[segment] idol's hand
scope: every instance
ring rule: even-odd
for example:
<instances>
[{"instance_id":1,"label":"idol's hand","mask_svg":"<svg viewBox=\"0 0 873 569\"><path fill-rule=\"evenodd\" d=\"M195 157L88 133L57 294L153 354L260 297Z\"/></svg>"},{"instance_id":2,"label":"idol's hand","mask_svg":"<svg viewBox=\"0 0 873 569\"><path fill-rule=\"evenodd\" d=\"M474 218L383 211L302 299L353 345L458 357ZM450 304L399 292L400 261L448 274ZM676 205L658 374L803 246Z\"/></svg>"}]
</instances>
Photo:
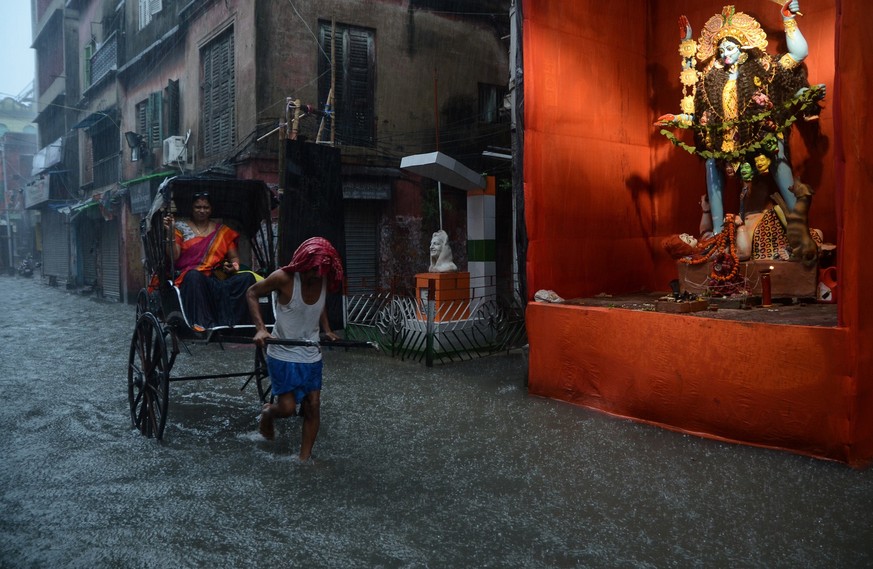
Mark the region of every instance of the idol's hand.
<instances>
[{"instance_id":1,"label":"idol's hand","mask_svg":"<svg viewBox=\"0 0 873 569\"><path fill-rule=\"evenodd\" d=\"M653 123L657 126L676 126L682 124L690 125L692 119L692 115L682 114L675 115L673 114L663 114Z\"/></svg>"},{"instance_id":2,"label":"idol's hand","mask_svg":"<svg viewBox=\"0 0 873 569\"><path fill-rule=\"evenodd\" d=\"M676 116L672 114L663 114L653 123L657 126L667 126L672 124L676 121Z\"/></svg>"},{"instance_id":3,"label":"idol's hand","mask_svg":"<svg viewBox=\"0 0 873 569\"><path fill-rule=\"evenodd\" d=\"M792 18L796 15L803 15L800 11L799 0L791 0L784 5L781 11L784 18Z\"/></svg>"},{"instance_id":4,"label":"idol's hand","mask_svg":"<svg viewBox=\"0 0 873 569\"><path fill-rule=\"evenodd\" d=\"M817 91L815 96L817 100L821 100L825 98L826 94L826 84L817 84L812 86ZM802 87L795 93L795 97L798 97L809 91L810 87Z\"/></svg>"}]
</instances>

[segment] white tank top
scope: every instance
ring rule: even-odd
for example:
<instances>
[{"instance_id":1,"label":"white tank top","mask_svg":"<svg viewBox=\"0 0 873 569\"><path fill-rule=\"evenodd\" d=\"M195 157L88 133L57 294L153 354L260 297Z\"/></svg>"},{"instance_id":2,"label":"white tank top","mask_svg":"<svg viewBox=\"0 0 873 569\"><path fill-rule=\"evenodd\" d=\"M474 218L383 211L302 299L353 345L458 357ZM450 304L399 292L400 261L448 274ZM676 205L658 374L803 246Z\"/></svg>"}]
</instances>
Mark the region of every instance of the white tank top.
<instances>
[{"instance_id":1,"label":"white tank top","mask_svg":"<svg viewBox=\"0 0 873 569\"><path fill-rule=\"evenodd\" d=\"M278 293L273 293L273 303L275 318L275 323L272 333L276 338L289 339L304 339L318 342L320 333L320 318L325 302L325 292L326 288L324 278L322 282L321 292L317 301L311 305L306 304L302 297L302 286L299 273L294 273L294 280L292 298L288 303L283 305L278 302ZM322 360L321 348L317 346L289 346L270 344L267 348L267 354L272 358L284 361L302 363L312 363Z\"/></svg>"}]
</instances>

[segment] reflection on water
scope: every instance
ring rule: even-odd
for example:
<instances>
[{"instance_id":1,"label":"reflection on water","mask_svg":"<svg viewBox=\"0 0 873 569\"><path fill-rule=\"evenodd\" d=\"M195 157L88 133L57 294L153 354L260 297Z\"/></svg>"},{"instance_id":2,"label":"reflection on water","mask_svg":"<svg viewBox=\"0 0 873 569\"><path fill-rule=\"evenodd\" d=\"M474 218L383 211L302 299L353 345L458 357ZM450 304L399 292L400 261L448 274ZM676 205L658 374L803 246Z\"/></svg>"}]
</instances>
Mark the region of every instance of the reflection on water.
<instances>
[{"instance_id":1,"label":"reflection on water","mask_svg":"<svg viewBox=\"0 0 873 569\"><path fill-rule=\"evenodd\" d=\"M133 307L101 303L28 281L0 276L0 304L4 324L0 329L0 457L3 514L0 518L0 566L11 567L251 567L257 565L333 567L836 566L871 566L873 473L771 451L720 444L612 418L526 394L520 353L431 368L366 351L331 351L326 354L321 431L315 448L316 466L301 466L293 461L300 438L300 419L278 421L276 441L266 442L257 435L258 400L254 384L241 392L242 378L172 383L164 443L143 438L129 428L125 369L134 315ZM253 347L208 345L181 353L173 376L249 370Z\"/></svg>"}]
</instances>

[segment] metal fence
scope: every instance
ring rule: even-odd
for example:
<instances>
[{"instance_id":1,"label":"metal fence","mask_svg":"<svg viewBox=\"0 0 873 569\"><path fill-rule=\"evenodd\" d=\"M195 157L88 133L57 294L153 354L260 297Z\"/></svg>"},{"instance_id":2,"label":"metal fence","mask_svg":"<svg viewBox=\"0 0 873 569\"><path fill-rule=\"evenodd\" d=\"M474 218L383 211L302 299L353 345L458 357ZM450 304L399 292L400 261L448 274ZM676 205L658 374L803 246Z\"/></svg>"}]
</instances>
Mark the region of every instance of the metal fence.
<instances>
[{"instance_id":1,"label":"metal fence","mask_svg":"<svg viewBox=\"0 0 873 569\"><path fill-rule=\"evenodd\" d=\"M432 283L429 292L418 297L389 293L355 295L347 297L345 306L346 320L345 334L348 339L376 342L384 352L392 356L426 363L429 367L434 363L466 360L523 347L527 342L524 318L524 305L517 294L507 295L492 294L476 297L476 291L468 291L469 298L446 300L435 298Z\"/></svg>"}]
</instances>

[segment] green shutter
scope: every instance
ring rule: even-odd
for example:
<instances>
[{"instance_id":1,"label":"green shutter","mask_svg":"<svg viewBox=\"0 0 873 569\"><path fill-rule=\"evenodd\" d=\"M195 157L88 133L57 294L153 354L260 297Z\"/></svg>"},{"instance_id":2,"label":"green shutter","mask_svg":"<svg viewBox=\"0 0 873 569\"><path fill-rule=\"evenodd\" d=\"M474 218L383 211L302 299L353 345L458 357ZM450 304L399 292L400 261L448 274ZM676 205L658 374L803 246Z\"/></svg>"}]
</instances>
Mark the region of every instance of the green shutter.
<instances>
[{"instance_id":1,"label":"green shutter","mask_svg":"<svg viewBox=\"0 0 873 569\"><path fill-rule=\"evenodd\" d=\"M149 94L148 113L147 121L148 123L148 140L150 148L155 149L162 149L162 142L164 138L163 133L163 120L162 97L161 91Z\"/></svg>"},{"instance_id":2,"label":"green shutter","mask_svg":"<svg viewBox=\"0 0 873 569\"><path fill-rule=\"evenodd\" d=\"M167 93L167 125L166 132L167 136L180 135L180 123L179 108L180 104L179 87L179 80L169 80L166 91Z\"/></svg>"}]
</instances>

